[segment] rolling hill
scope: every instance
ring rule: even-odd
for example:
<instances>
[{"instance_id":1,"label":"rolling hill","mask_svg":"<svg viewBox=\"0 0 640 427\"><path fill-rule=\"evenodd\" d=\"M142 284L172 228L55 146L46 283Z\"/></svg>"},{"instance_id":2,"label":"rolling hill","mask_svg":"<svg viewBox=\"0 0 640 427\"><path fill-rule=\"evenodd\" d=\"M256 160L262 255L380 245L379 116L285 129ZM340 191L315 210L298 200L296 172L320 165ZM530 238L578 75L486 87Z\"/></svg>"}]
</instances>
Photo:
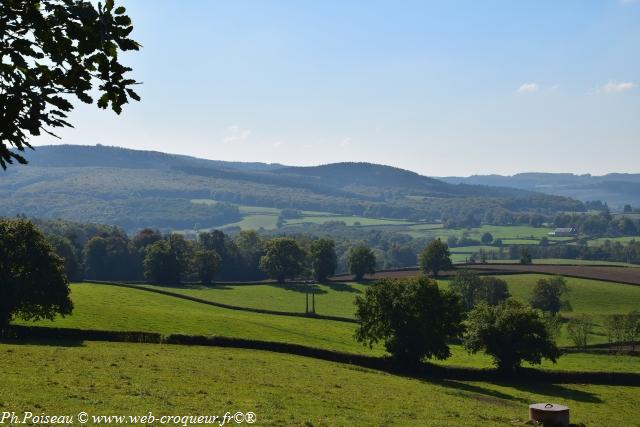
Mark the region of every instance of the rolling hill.
<instances>
[{"instance_id":1,"label":"rolling hill","mask_svg":"<svg viewBox=\"0 0 640 427\"><path fill-rule=\"evenodd\" d=\"M2 173L0 183L0 216L12 216L23 214L30 217L53 218L120 225L129 231L148 226L166 229L219 226L236 222L242 217L235 205L312 210L345 215L359 215L375 218L409 219L414 221L433 220L456 216L482 215L492 209L546 213L569 210L584 210L584 204L566 197L551 196L536 192L482 185L453 184L394 167L364 163L340 163L311 167L290 167L274 164L214 161L185 156L112 147L59 145L38 147L36 151L25 153L30 165L12 167ZM194 205L192 199L208 199L219 203Z\"/></svg>"}]
</instances>

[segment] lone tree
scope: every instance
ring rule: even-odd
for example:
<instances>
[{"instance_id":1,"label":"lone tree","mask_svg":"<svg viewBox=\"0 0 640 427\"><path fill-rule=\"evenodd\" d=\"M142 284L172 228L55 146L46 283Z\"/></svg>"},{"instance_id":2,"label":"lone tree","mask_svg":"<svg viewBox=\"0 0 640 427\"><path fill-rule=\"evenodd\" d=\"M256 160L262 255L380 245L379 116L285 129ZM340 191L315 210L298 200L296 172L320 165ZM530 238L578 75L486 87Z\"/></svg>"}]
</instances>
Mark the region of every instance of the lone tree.
<instances>
[{"instance_id":1,"label":"lone tree","mask_svg":"<svg viewBox=\"0 0 640 427\"><path fill-rule=\"evenodd\" d=\"M355 280L359 281L362 280L365 274L371 274L375 273L376 260L374 252L363 244L361 244L350 248L347 259L350 273L355 276Z\"/></svg>"},{"instance_id":2,"label":"lone tree","mask_svg":"<svg viewBox=\"0 0 640 427\"><path fill-rule=\"evenodd\" d=\"M555 363L560 353L555 343L550 335L543 319L537 311L513 299L509 299L495 306L480 304L470 312L465 324L466 328L463 338L465 347L471 354L482 350L493 358L499 370L510 372L516 370L524 360L532 364L540 364L543 358L548 359Z\"/></svg>"},{"instance_id":3,"label":"lone tree","mask_svg":"<svg viewBox=\"0 0 640 427\"><path fill-rule=\"evenodd\" d=\"M314 277L318 281L325 281L329 276L333 275L337 267L337 256L335 250L335 244L333 240L324 238L321 238L311 243L309 250L309 254L311 261L311 265Z\"/></svg>"},{"instance_id":4,"label":"lone tree","mask_svg":"<svg viewBox=\"0 0 640 427\"><path fill-rule=\"evenodd\" d=\"M68 279L64 273L64 264L62 259L55 254L54 250L43 234L30 221L20 219L16 220L0 220L0 331L6 328L14 317L26 320L54 319L56 314L65 315L72 314L73 304L69 297Z\"/></svg>"},{"instance_id":5,"label":"lone tree","mask_svg":"<svg viewBox=\"0 0 640 427\"><path fill-rule=\"evenodd\" d=\"M385 348L399 363L409 367L417 365L424 357L440 359L444 359L450 356L449 343L462 333L462 313L457 296L448 291L441 291L434 280L424 277L406 279L383 279L366 289L364 297L356 296L356 317L359 323L355 338L360 342L371 347L379 341L384 341Z\"/></svg>"},{"instance_id":6,"label":"lone tree","mask_svg":"<svg viewBox=\"0 0 640 427\"><path fill-rule=\"evenodd\" d=\"M265 255L260 258L260 268L271 277L276 279L280 283L284 283L287 278L294 278L303 272L306 254L299 246L295 240L287 237L279 237L268 241L265 245Z\"/></svg>"},{"instance_id":7,"label":"lone tree","mask_svg":"<svg viewBox=\"0 0 640 427\"><path fill-rule=\"evenodd\" d=\"M548 279L544 278L539 280L534 288L532 295L529 302L532 307L554 315L561 310L569 311L571 310L571 306L568 300L562 298L569 290L566 284L566 280L560 276L556 276Z\"/></svg>"},{"instance_id":8,"label":"lone tree","mask_svg":"<svg viewBox=\"0 0 640 427\"><path fill-rule=\"evenodd\" d=\"M419 256L420 268L427 274L432 271L434 277L437 277L440 271L452 269L453 267L450 256L451 255L447 244L442 242L440 239L430 241Z\"/></svg>"},{"instance_id":9,"label":"lone tree","mask_svg":"<svg viewBox=\"0 0 640 427\"><path fill-rule=\"evenodd\" d=\"M193 260L193 268L199 279L203 284L209 284L212 282L213 278L220 268L222 260L220 256L213 250L202 250L195 253Z\"/></svg>"},{"instance_id":10,"label":"lone tree","mask_svg":"<svg viewBox=\"0 0 640 427\"><path fill-rule=\"evenodd\" d=\"M128 37L134 27L123 6L115 7L113 0L108 0L102 5L94 6L92 2L79 0L3 0L0 4L0 50L2 58L0 73L0 166L4 169L15 160L24 164L27 159L10 148L15 148L19 152L32 147L28 141L29 135L36 136L43 132L53 135L52 128L72 126L67 121L67 114L74 108L69 99L74 97L87 104L93 104L92 93L98 96L97 107L105 109L109 107L118 114L129 99L140 100L139 96L130 88L138 82L125 76L131 69L122 65L118 60L119 51L139 50L139 44ZM92 90L97 82L97 91Z\"/></svg>"}]
</instances>

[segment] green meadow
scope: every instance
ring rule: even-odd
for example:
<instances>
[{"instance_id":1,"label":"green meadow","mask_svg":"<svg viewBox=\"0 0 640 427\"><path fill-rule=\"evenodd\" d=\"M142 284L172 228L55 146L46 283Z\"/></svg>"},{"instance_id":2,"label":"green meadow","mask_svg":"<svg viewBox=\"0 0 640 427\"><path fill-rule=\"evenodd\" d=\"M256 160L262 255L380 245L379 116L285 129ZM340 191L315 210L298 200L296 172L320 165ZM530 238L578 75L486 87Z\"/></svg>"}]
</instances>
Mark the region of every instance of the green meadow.
<instances>
[{"instance_id":1,"label":"green meadow","mask_svg":"<svg viewBox=\"0 0 640 427\"><path fill-rule=\"evenodd\" d=\"M353 337L356 325L352 323L318 319L265 314L222 308L147 291L103 285L72 284L72 297L75 306L74 315L52 321L34 322L38 325L88 329L157 332L167 335L174 333L194 335L222 336L292 343L324 349L371 355L383 355L385 350L380 346L369 349L356 342ZM596 326L590 338L591 343L607 342L602 327L602 316L606 314L625 313L640 308L640 287L592 280L567 278L570 290L568 298L574 310L561 313L565 319L578 314L592 315ZM303 313L305 306L305 285L237 285L217 287L155 287L161 289L210 301L244 307ZM363 292L369 284L341 283L316 286L316 310L319 314L354 318L354 297ZM514 298L526 302L537 280L546 276L540 275L503 275L509 284L509 289ZM491 367L491 360L481 355L470 356L458 348L463 355L447 360L445 364L481 367ZM557 342L562 346L573 346L564 328ZM562 358L560 365L545 366L551 369L564 369ZM448 287L448 280L439 280L440 286ZM580 369L574 363L570 369Z\"/></svg>"},{"instance_id":2,"label":"green meadow","mask_svg":"<svg viewBox=\"0 0 640 427\"><path fill-rule=\"evenodd\" d=\"M255 412L258 425L321 426L345 425L454 426L486 426L525 425L528 418L527 405L536 402L561 402L570 406L573 423L583 423L589 426L637 426L637 400L640 395L638 387L573 384L551 385L500 382L496 383L415 379L357 367L297 356L259 351L189 346L90 342L81 343L61 342L56 345L36 344L0 344L3 361L3 385L0 389L0 399L3 410L20 411L31 410L35 413L76 414L83 410L92 415L116 414L143 415L151 411L156 415L222 415L226 412Z\"/></svg>"},{"instance_id":3,"label":"green meadow","mask_svg":"<svg viewBox=\"0 0 640 427\"><path fill-rule=\"evenodd\" d=\"M367 354L382 354L382 349L369 350L353 340L355 325L351 323L285 316L268 315L221 308L141 290L123 288L105 285L81 284L72 284L71 295L74 305L73 315L58 319L52 322L47 320L32 323L40 326L127 331L159 332L165 335L175 333L193 335L210 335L293 343L320 348Z\"/></svg>"}]
</instances>

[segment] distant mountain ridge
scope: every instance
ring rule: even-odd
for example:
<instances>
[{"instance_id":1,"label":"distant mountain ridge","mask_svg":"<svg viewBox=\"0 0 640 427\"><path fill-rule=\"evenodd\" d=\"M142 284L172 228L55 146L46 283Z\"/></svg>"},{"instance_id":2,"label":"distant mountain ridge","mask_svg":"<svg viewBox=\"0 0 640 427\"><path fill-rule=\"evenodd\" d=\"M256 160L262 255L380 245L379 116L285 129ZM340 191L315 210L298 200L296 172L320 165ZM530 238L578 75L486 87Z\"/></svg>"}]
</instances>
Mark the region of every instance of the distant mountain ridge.
<instances>
[{"instance_id":1,"label":"distant mountain ridge","mask_svg":"<svg viewBox=\"0 0 640 427\"><path fill-rule=\"evenodd\" d=\"M574 198L583 201L600 200L607 203L613 208L619 208L626 204L630 204L634 206L640 206L640 174L622 173L612 173L600 176L588 174L580 175L565 173L522 173L511 176L493 175L476 175L468 177L446 177L438 178L443 181L454 184L486 185L516 188L531 191L539 191L551 194Z\"/></svg>"},{"instance_id":2,"label":"distant mountain ridge","mask_svg":"<svg viewBox=\"0 0 640 427\"><path fill-rule=\"evenodd\" d=\"M365 163L339 163L308 167L295 167L273 164L216 161L150 151L133 150L115 147L58 145L41 147L24 153L31 164L24 166L13 166L0 175L0 215L11 216L18 214L48 218L59 218L119 225L131 230L146 226L169 228L213 227L238 221L238 209L223 203L193 207L192 199L206 199L242 205L322 211L340 214L385 218L409 219L418 221L457 217L481 219L488 210L545 213L569 210L584 210L582 203L571 199L511 188L449 183L395 167Z\"/></svg>"},{"instance_id":3,"label":"distant mountain ridge","mask_svg":"<svg viewBox=\"0 0 640 427\"><path fill-rule=\"evenodd\" d=\"M143 150L133 150L125 148L100 145L92 146L84 145L59 145L39 146L33 151L26 151L24 154L31 166L60 167L79 167L84 166L111 167L145 169L188 167L215 167L229 169L265 171L286 167L279 164L271 164L255 162L238 162L202 159L190 156Z\"/></svg>"}]
</instances>

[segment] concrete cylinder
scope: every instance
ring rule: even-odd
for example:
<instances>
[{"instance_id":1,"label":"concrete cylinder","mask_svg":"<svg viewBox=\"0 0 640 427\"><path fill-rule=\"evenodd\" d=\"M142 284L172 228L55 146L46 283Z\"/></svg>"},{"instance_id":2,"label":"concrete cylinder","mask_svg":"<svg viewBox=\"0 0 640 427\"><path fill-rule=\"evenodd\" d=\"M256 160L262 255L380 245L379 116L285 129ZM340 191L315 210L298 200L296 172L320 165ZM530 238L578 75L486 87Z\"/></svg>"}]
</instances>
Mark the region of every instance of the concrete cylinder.
<instances>
[{"instance_id":1,"label":"concrete cylinder","mask_svg":"<svg viewBox=\"0 0 640 427\"><path fill-rule=\"evenodd\" d=\"M529 419L535 421L542 423L544 426L555 427L569 427L570 423L569 410L568 406L548 403L538 403L529 405Z\"/></svg>"}]
</instances>

